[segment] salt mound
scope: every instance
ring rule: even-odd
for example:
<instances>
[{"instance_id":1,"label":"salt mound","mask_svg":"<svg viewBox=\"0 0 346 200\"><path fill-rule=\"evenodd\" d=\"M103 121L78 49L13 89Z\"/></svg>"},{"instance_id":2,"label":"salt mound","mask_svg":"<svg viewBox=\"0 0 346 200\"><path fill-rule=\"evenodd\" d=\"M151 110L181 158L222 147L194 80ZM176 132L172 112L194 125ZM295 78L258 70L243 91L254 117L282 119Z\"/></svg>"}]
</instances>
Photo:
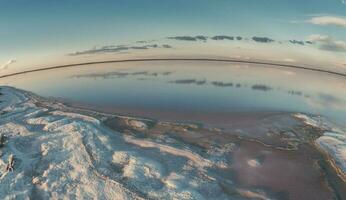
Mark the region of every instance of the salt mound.
<instances>
[{"instance_id":1,"label":"salt mound","mask_svg":"<svg viewBox=\"0 0 346 200\"><path fill-rule=\"evenodd\" d=\"M316 142L320 148L321 148L331 156L335 162L335 163L339 169L340 168L341 171L346 179L346 134L342 134L329 132L327 132L323 134L325 135L317 139Z\"/></svg>"},{"instance_id":2,"label":"salt mound","mask_svg":"<svg viewBox=\"0 0 346 200\"><path fill-rule=\"evenodd\" d=\"M329 122L321 119L319 120L315 118L302 114L295 114L295 117L301 119L305 124L319 128L325 130L330 130L323 133L323 136L319 137L315 142L317 146L325 152L331 158L343 179L346 180L346 134L341 128L336 126Z\"/></svg>"}]
</instances>

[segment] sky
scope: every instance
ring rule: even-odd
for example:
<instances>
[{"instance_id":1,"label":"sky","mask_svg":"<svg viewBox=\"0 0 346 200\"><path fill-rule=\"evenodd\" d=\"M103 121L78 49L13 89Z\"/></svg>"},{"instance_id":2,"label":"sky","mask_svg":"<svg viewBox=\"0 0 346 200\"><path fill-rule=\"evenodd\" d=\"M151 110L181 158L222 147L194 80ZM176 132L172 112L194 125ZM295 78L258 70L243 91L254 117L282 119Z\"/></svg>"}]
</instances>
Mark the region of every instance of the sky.
<instances>
[{"instance_id":1,"label":"sky","mask_svg":"<svg viewBox=\"0 0 346 200\"><path fill-rule=\"evenodd\" d=\"M172 55L183 56L196 56L198 51L204 56L211 52L211 56L228 56L231 51L233 56L257 58L256 52L265 52L265 56L258 55L258 59L282 60L289 62L301 62L305 55L310 60L305 62L329 64L346 69L346 12L346 3L342 0L222 0L215 1L209 0L108 0L91 1L87 0L0 0L0 73L27 68L88 60L96 60L125 57ZM222 40L218 41L209 38L220 36L241 36L243 40L234 42ZM173 39L178 36L198 36L200 35L208 37L208 39L195 41L178 39ZM101 50L106 46L116 46L117 50ZM88 53L75 55L76 52L87 52L93 49L99 49L96 55L92 50ZM303 46L291 41L305 42ZM263 40L255 41L252 37L258 37ZM168 44L171 48L160 48ZM275 42L269 42L262 39L269 39ZM145 45L158 45L160 47L150 46ZM142 40L144 44L137 43Z\"/></svg>"}]
</instances>

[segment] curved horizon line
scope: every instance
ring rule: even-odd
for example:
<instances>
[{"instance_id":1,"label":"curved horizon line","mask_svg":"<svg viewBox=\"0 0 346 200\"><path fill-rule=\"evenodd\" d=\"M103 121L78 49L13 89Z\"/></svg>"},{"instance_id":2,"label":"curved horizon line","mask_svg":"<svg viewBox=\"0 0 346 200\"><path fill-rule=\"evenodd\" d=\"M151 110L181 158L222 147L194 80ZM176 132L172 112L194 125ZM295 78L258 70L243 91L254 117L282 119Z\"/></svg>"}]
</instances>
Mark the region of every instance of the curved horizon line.
<instances>
[{"instance_id":1,"label":"curved horizon line","mask_svg":"<svg viewBox=\"0 0 346 200\"><path fill-rule=\"evenodd\" d=\"M346 74L338 72L331 71L323 69L319 69L308 67L298 65L288 64L282 64L270 62L260 61L254 61L235 59L229 59L197 58L145 58L141 59L129 59L115 60L97 61L77 63L72 64L60 65L49 67L37 69L28 70L5 75L1 75L0 78L4 78L18 75L43 71L70 67L87 65L98 64L113 63L134 62L157 61L202 61L215 62L238 63L242 63L253 64L266 65L282 67L289 68L301 69L306 70L319 72L331 74L346 77Z\"/></svg>"}]
</instances>

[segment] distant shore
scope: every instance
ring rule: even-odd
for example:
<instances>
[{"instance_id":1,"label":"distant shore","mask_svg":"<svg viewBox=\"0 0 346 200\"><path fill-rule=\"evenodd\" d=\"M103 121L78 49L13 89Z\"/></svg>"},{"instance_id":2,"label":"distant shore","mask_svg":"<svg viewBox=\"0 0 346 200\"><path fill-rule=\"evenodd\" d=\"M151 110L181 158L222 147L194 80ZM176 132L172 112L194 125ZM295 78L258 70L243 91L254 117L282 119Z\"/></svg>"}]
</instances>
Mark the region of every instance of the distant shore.
<instances>
[{"instance_id":1,"label":"distant shore","mask_svg":"<svg viewBox=\"0 0 346 200\"><path fill-rule=\"evenodd\" d=\"M13 73L0 76L0 78L4 78L24 74L36 72L56 69L67 68L76 66L80 66L96 64L115 63L138 62L147 62L168 61L193 61L214 62L237 63L244 63L251 64L266 65L279 67L299 69L313 71L346 77L346 73L336 72L328 70L323 69L297 65L292 64L278 63L266 61L256 61L236 59L223 59L203 58L145 58L141 59L127 59L115 60L97 61L85 62L54 66L37 69L27 70L20 72Z\"/></svg>"}]
</instances>

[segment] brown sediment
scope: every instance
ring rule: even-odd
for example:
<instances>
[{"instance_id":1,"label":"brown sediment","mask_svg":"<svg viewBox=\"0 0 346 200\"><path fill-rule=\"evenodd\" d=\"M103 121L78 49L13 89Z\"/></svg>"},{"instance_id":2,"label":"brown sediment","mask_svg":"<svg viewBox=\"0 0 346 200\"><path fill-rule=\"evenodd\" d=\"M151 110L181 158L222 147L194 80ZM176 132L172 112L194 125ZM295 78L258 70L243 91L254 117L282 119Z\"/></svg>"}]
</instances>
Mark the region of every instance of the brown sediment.
<instances>
[{"instance_id":1,"label":"brown sediment","mask_svg":"<svg viewBox=\"0 0 346 200\"><path fill-rule=\"evenodd\" d=\"M148 128L140 131L126 122L130 119L114 117L104 121L104 124L114 130L119 131L125 133L132 133L144 135L147 137L153 137L163 135L169 136L180 140L187 144L195 145L204 148L208 149L217 142L221 145L226 142L236 139L234 136L228 135L223 135L220 131L216 130L212 130L200 127L194 124L186 124L169 122L165 122L145 121L146 124ZM223 137L223 140L220 138Z\"/></svg>"},{"instance_id":2,"label":"brown sediment","mask_svg":"<svg viewBox=\"0 0 346 200\"><path fill-rule=\"evenodd\" d=\"M317 133L313 136L302 132L311 132L308 127L303 125L300 121L292 117L290 113L278 112L238 112L222 113L218 112L210 113L203 113L183 112L175 111L171 112L167 111L154 111L138 110L134 112L132 110L127 113L119 112L125 115L130 113L135 116L148 117L154 118L158 123L151 127L149 135L162 134L169 132L171 136L178 137L185 142L193 143L197 140L208 140L208 144L212 141L223 143L229 140L232 141L236 138L238 139L245 139L255 141L272 148L291 150L297 149L297 145L303 142L311 142L311 138L315 138L321 134ZM118 118L114 118L106 121L106 125L114 129L120 130L124 129L123 124L119 124ZM178 128L182 126L175 126L177 121L186 124L197 124L199 127L189 131ZM113 109L106 109L111 113ZM168 123L163 125L163 121ZM84 104L79 106L83 108ZM102 109L97 109L102 112ZM223 139L218 140L219 137ZM275 127L273 124L275 121Z\"/></svg>"},{"instance_id":3,"label":"brown sediment","mask_svg":"<svg viewBox=\"0 0 346 200\"><path fill-rule=\"evenodd\" d=\"M280 131L276 131L272 130L273 133L269 136L264 135L263 133L270 130L269 128L264 130L256 135L249 135L249 133L245 134L234 131L234 129L246 128L245 131L253 132L257 131L256 126L263 118L263 116L268 117L278 116L277 114L259 113L261 114L249 113L241 113L241 119L250 118L248 122L237 125L237 128L229 129L225 129L211 128L205 124L178 123L174 122L166 122L150 120L143 121L148 125L148 129L144 130L139 130L127 123L133 119L118 117L110 118L104 121L105 125L114 130L126 133L132 133L143 134L147 136L168 135L171 137L176 138L185 143L199 146L205 148L209 148L212 146L217 146L221 147L225 144L237 142L242 140L246 140L255 142L271 148L286 150L295 150L298 144L291 144L290 139L281 135ZM232 114L230 121L237 123L239 119L236 119L236 114Z\"/></svg>"},{"instance_id":4,"label":"brown sediment","mask_svg":"<svg viewBox=\"0 0 346 200\"><path fill-rule=\"evenodd\" d=\"M304 143L311 143L323 133L320 130L303 124L302 122L295 118L290 113L278 112L240 112L222 113L218 112L210 113L195 113L191 112L143 110L136 110L124 108L114 110L126 115L130 114L137 116L154 118L150 124L150 130L140 131L142 134L151 135L169 135L187 143L196 145L207 148L214 144L221 145L241 140L246 140L259 143L267 147L284 150L297 150L299 144ZM115 117L105 121L106 125L115 130L121 131L126 129L129 131L134 131L132 127L126 126L123 119ZM90 109L87 105L78 105L81 108L86 107ZM112 113L112 107L106 111ZM175 122L184 122L184 126ZM102 113L103 109L98 108ZM192 123L195 127L191 128ZM127 113L124 112L126 109Z\"/></svg>"},{"instance_id":5,"label":"brown sediment","mask_svg":"<svg viewBox=\"0 0 346 200\"><path fill-rule=\"evenodd\" d=\"M123 116L130 116L142 118L147 118L161 121L177 123L178 122L200 124L207 129L219 129L224 133L233 133L244 137L257 139L262 141L267 144L277 145L280 141L283 148L286 148L286 141L281 141L284 137L267 136L268 132L275 132L275 129L286 130L290 130L290 127L298 125L302 123L289 115L291 114L287 112L198 112L179 110L146 109L140 108L116 107L106 107L82 104L65 100L64 103L75 108L94 110L105 113L115 114ZM275 120L282 127L273 127L272 120Z\"/></svg>"}]
</instances>

